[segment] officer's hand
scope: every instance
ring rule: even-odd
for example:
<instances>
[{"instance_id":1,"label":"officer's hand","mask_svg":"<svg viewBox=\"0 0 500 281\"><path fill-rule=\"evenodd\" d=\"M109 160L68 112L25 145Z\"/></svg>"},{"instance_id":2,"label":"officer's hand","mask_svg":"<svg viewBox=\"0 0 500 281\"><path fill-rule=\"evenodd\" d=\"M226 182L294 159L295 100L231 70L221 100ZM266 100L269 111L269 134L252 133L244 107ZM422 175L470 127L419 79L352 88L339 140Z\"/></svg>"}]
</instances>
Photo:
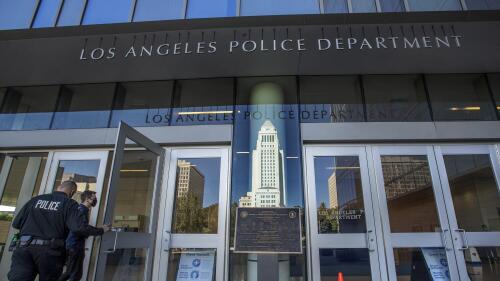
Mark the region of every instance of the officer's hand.
<instances>
[{"instance_id":1,"label":"officer's hand","mask_svg":"<svg viewBox=\"0 0 500 281\"><path fill-rule=\"evenodd\" d=\"M102 227L105 233L106 232L107 232L111 230L111 225L103 225Z\"/></svg>"}]
</instances>

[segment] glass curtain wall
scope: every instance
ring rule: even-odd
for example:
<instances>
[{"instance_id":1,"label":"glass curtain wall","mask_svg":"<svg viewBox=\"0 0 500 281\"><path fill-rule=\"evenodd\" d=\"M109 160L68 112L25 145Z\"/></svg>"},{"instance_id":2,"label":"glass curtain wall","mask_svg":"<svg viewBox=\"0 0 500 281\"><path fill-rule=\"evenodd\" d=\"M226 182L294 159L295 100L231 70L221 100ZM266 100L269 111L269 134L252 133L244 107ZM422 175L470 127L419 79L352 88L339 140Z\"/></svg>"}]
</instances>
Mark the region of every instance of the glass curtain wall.
<instances>
[{"instance_id":1,"label":"glass curtain wall","mask_svg":"<svg viewBox=\"0 0 500 281\"><path fill-rule=\"evenodd\" d=\"M236 109L234 124L232 175L230 245L230 257L229 280L236 280L257 281L258 276L274 276L280 280L305 280L306 274L305 238L302 242L302 254L286 254L277 252L264 254L252 252L242 252L236 253L234 249L235 219L237 208L256 208L251 212L258 212L266 208L284 208L296 207L300 208L302 215L304 205L302 181L300 134L297 93L297 82L295 77L276 77L264 78L246 78L238 79Z\"/></svg>"},{"instance_id":2,"label":"glass curtain wall","mask_svg":"<svg viewBox=\"0 0 500 281\"><path fill-rule=\"evenodd\" d=\"M285 2L280 0L241 0L240 5L240 15L243 16L271 15L296 14L317 14L320 12L319 8L319 4L318 0L289 0Z\"/></svg>"}]
</instances>

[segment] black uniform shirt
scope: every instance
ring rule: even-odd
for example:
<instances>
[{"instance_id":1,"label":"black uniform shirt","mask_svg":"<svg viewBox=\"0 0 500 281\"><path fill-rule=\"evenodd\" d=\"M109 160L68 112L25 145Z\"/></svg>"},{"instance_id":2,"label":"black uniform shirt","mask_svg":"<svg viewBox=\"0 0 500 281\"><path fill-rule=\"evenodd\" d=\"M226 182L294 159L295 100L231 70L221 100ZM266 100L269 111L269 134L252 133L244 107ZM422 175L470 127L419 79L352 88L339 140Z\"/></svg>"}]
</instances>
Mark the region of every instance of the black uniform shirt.
<instances>
[{"instance_id":1,"label":"black uniform shirt","mask_svg":"<svg viewBox=\"0 0 500 281\"><path fill-rule=\"evenodd\" d=\"M45 194L34 197L27 202L16 216L12 224L13 228L20 229L20 235L30 235L36 238L49 240L53 238L58 239L66 239L67 235L71 231L83 236L90 236L101 235L104 231L100 228L96 228L88 225L87 221L83 214L78 209L78 203L67 196L65 193L56 191L51 194Z\"/></svg>"}]
</instances>

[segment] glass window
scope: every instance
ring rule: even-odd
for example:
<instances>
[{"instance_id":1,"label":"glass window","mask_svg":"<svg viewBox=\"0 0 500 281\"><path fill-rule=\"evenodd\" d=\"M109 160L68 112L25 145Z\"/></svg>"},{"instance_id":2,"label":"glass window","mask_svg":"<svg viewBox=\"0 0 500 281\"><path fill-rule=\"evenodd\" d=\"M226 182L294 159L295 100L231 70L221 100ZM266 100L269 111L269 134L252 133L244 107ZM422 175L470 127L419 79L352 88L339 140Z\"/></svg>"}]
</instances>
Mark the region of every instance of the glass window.
<instances>
[{"instance_id":1,"label":"glass window","mask_svg":"<svg viewBox=\"0 0 500 281\"><path fill-rule=\"evenodd\" d=\"M99 24L114 23L129 22L131 18L131 14L133 9L133 0L88 0L82 24Z\"/></svg>"},{"instance_id":2,"label":"glass window","mask_svg":"<svg viewBox=\"0 0 500 281\"><path fill-rule=\"evenodd\" d=\"M396 233L425 232L437 232L441 231L436 205L429 165L427 157L423 155L393 155L389 156L381 156L382 168L391 232Z\"/></svg>"},{"instance_id":3,"label":"glass window","mask_svg":"<svg viewBox=\"0 0 500 281\"><path fill-rule=\"evenodd\" d=\"M489 10L500 9L500 0L465 0L467 7L468 10Z\"/></svg>"},{"instance_id":4,"label":"glass window","mask_svg":"<svg viewBox=\"0 0 500 281\"><path fill-rule=\"evenodd\" d=\"M38 1L36 0L0 0L0 30L11 29L18 29L29 28L32 21L33 16L37 7Z\"/></svg>"},{"instance_id":5,"label":"glass window","mask_svg":"<svg viewBox=\"0 0 500 281\"><path fill-rule=\"evenodd\" d=\"M55 25L59 11L59 9L62 4L62 0L42 0L40 3L33 25L34 28L41 27L51 27Z\"/></svg>"},{"instance_id":6,"label":"glass window","mask_svg":"<svg viewBox=\"0 0 500 281\"><path fill-rule=\"evenodd\" d=\"M314 158L315 182L318 225L318 233L366 233L365 211L364 207L359 160L357 156L339 156L329 157L323 156Z\"/></svg>"},{"instance_id":7,"label":"glass window","mask_svg":"<svg viewBox=\"0 0 500 281\"><path fill-rule=\"evenodd\" d=\"M381 11L384 12L398 12L405 11L405 7L403 1L404 0L378 0L380 1Z\"/></svg>"},{"instance_id":8,"label":"glass window","mask_svg":"<svg viewBox=\"0 0 500 281\"><path fill-rule=\"evenodd\" d=\"M80 202L80 196L83 191L87 190L96 191L97 178L99 170L100 162L99 160L61 160L58 165L55 179L54 184L52 190L55 191L57 187L61 185L61 183L65 181L70 180L74 181L77 185L77 190L73 197L72 197L75 201Z\"/></svg>"},{"instance_id":9,"label":"glass window","mask_svg":"<svg viewBox=\"0 0 500 281\"><path fill-rule=\"evenodd\" d=\"M10 259L12 252L5 251L15 232L11 230L10 226L16 212L33 196L38 194L44 172L47 157L47 153L33 154L9 154L11 164L4 167L0 164L0 175L7 175L0 201L0 255L1 263L0 268L5 268ZM2 167L7 169L3 171Z\"/></svg>"},{"instance_id":10,"label":"glass window","mask_svg":"<svg viewBox=\"0 0 500 281\"><path fill-rule=\"evenodd\" d=\"M216 274L216 249L187 249L175 248L169 250L168 271L166 280L194 280L198 279L206 281L214 281ZM192 261L193 265L200 269L191 271L186 268L186 264L190 261Z\"/></svg>"},{"instance_id":11,"label":"glass window","mask_svg":"<svg viewBox=\"0 0 500 281\"><path fill-rule=\"evenodd\" d=\"M173 85L173 81L155 81L151 82L136 82L122 83L118 84L116 94L114 101L110 127L117 127L121 120L132 126L152 127L153 126L165 126L169 125L170 119L170 110L172 99Z\"/></svg>"},{"instance_id":12,"label":"glass window","mask_svg":"<svg viewBox=\"0 0 500 281\"><path fill-rule=\"evenodd\" d=\"M461 10L462 8L459 0L408 0L409 10L412 11L440 11Z\"/></svg>"},{"instance_id":13,"label":"glass window","mask_svg":"<svg viewBox=\"0 0 500 281\"><path fill-rule=\"evenodd\" d=\"M257 208L273 208L296 207L303 208L304 204L303 195L301 161L301 147L298 110L297 83L296 77L254 77L237 79L237 95L234 124L233 141L231 211L231 229L235 228L236 207ZM271 274L281 280L302 280L306 278L305 261L305 255L251 254L238 254L231 252L230 264L231 280L247 280L247 276L257 276L261 274ZM273 263L268 268L258 265L266 262ZM229 243L234 244L234 236ZM233 237L235 231L230 231Z\"/></svg>"},{"instance_id":14,"label":"glass window","mask_svg":"<svg viewBox=\"0 0 500 281\"><path fill-rule=\"evenodd\" d=\"M484 75L478 74L445 74L441 75L428 75L426 77L432 109L435 121L470 120L474 120L478 121L485 120L496 120L496 118L487 82Z\"/></svg>"},{"instance_id":15,"label":"glass window","mask_svg":"<svg viewBox=\"0 0 500 281\"><path fill-rule=\"evenodd\" d=\"M300 114L301 122L312 123L361 122L365 120L361 91L360 82L357 76L305 76L300 78Z\"/></svg>"},{"instance_id":16,"label":"glass window","mask_svg":"<svg viewBox=\"0 0 500 281\"><path fill-rule=\"evenodd\" d=\"M184 0L168 0L170 1L162 0L137 0L136 3L134 18L133 21L152 21L157 20L176 19L180 19L184 18L184 7L185 3Z\"/></svg>"},{"instance_id":17,"label":"glass window","mask_svg":"<svg viewBox=\"0 0 500 281\"><path fill-rule=\"evenodd\" d=\"M58 21L57 26L61 26L80 25L81 20L85 6L86 0L64 0L63 3Z\"/></svg>"},{"instance_id":18,"label":"glass window","mask_svg":"<svg viewBox=\"0 0 500 281\"><path fill-rule=\"evenodd\" d=\"M233 119L234 90L232 77L222 79L208 79L186 80L180 80L176 81L174 100L174 106L171 123L173 125L193 125L216 124L231 124Z\"/></svg>"},{"instance_id":19,"label":"glass window","mask_svg":"<svg viewBox=\"0 0 500 281\"><path fill-rule=\"evenodd\" d=\"M377 11L376 6L375 0L351 0L351 5L353 14L354 13L362 13L375 12Z\"/></svg>"},{"instance_id":20,"label":"glass window","mask_svg":"<svg viewBox=\"0 0 500 281\"><path fill-rule=\"evenodd\" d=\"M49 129L53 116L59 92L59 86L41 86L37 87L16 87L8 88L0 105L0 130L26 130Z\"/></svg>"},{"instance_id":21,"label":"glass window","mask_svg":"<svg viewBox=\"0 0 500 281\"><path fill-rule=\"evenodd\" d=\"M367 121L430 121L431 119L429 108L426 96L425 88L422 75L369 75L363 77L363 82L367 112Z\"/></svg>"},{"instance_id":22,"label":"glass window","mask_svg":"<svg viewBox=\"0 0 500 281\"><path fill-rule=\"evenodd\" d=\"M340 248L338 249L320 249L319 254L321 281L345 280L367 281L372 281L371 275L370 256L368 249L356 249Z\"/></svg>"},{"instance_id":23,"label":"glass window","mask_svg":"<svg viewBox=\"0 0 500 281\"><path fill-rule=\"evenodd\" d=\"M348 13L348 0L324 0L324 9L325 13Z\"/></svg>"},{"instance_id":24,"label":"glass window","mask_svg":"<svg viewBox=\"0 0 500 281\"><path fill-rule=\"evenodd\" d=\"M115 90L115 84L110 83L106 84L92 84L70 85L62 85L61 92L57 108L52 126L53 129L80 128L101 128L108 127L113 98Z\"/></svg>"},{"instance_id":25,"label":"glass window","mask_svg":"<svg viewBox=\"0 0 500 281\"><path fill-rule=\"evenodd\" d=\"M126 232L136 232L151 233L152 206L154 203L153 197L155 188L155 182L158 158L156 154L146 150L125 150L124 152L117 185L117 189L113 214L114 216L112 226L120 228ZM132 280L140 280L142 279L126 278ZM106 280L120 280L111 278ZM130 270L131 273L136 270ZM109 258L107 262L111 262ZM125 266L125 264L120 265Z\"/></svg>"},{"instance_id":26,"label":"glass window","mask_svg":"<svg viewBox=\"0 0 500 281\"><path fill-rule=\"evenodd\" d=\"M445 165L457 220L459 228L464 229L468 232L477 232L500 231L500 197L498 193L498 189L489 155L444 155Z\"/></svg>"},{"instance_id":27,"label":"glass window","mask_svg":"<svg viewBox=\"0 0 500 281\"><path fill-rule=\"evenodd\" d=\"M497 281L500 274L500 247L470 247L463 251L466 264L467 272L471 280L476 281Z\"/></svg>"},{"instance_id":28,"label":"glass window","mask_svg":"<svg viewBox=\"0 0 500 281\"><path fill-rule=\"evenodd\" d=\"M177 169L174 214L174 221L172 227L174 233L207 233L216 234L218 231L218 213L219 199L220 177L220 158L190 158L177 160Z\"/></svg>"},{"instance_id":29,"label":"glass window","mask_svg":"<svg viewBox=\"0 0 500 281\"><path fill-rule=\"evenodd\" d=\"M318 0L287 0L286 2L279 0L241 0L240 15L242 16L265 15L295 14L314 14L319 13L319 4Z\"/></svg>"},{"instance_id":30,"label":"glass window","mask_svg":"<svg viewBox=\"0 0 500 281\"><path fill-rule=\"evenodd\" d=\"M409 280L429 281L442 280L450 280L448 275L446 276L430 274L429 269L432 265L436 273L437 274L445 272L449 272L446 251L442 248L397 248L393 251L395 262L397 279L398 281ZM434 262L438 260L440 265L444 267L441 271Z\"/></svg>"},{"instance_id":31,"label":"glass window","mask_svg":"<svg viewBox=\"0 0 500 281\"><path fill-rule=\"evenodd\" d=\"M498 113L498 117L500 118L500 73L498 74L488 74L488 78L493 95L495 102L495 106Z\"/></svg>"},{"instance_id":32,"label":"glass window","mask_svg":"<svg viewBox=\"0 0 500 281\"><path fill-rule=\"evenodd\" d=\"M209 1L203 0L188 0L187 11L186 18L200 18L223 17L236 16L236 0L213 0Z\"/></svg>"}]
</instances>

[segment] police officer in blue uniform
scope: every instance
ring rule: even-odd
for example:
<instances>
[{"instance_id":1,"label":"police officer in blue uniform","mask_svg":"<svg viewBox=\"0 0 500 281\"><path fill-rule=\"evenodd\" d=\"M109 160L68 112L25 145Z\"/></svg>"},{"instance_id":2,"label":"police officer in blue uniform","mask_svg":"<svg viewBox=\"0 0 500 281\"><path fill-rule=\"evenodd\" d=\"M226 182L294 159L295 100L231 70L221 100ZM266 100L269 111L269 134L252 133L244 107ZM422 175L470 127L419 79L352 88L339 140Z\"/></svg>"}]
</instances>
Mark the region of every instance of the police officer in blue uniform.
<instances>
[{"instance_id":1,"label":"police officer in blue uniform","mask_svg":"<svg viewBox=\"0 0 500 281\"><path fill-rule=\"evenodd\" d=\"M66 248L67 252L66 263L66 270L61 276L58 281L80 281L83 274L83 265L85 257L85 242L88 236L81 236L72 232L70 232L66 240ZM81 203L77 209L84 215L88 223L90 215L90 210L97 205L97 201L96 192L88 190L86 190L80 194Z\"/></svg>"},{"instance_id":2,"label":"police officer in blue uniform","mask_svg":"<svg viewBox=\"0 0 500 281\"><path fill-rule=\"evenodd\" d=\"M11 268L8 274L8 281L33 281L39 274L39 281L57 281L62 272L65 261L65 240L70 231L83 236L98 236L109 230L108 226L98 228L88 225L86 218L78 209L78 203L71 199L77 189L76 183L72 181L63 181L55 192L34 197L25 204L13 221L12 226L20 231L20 236L13 254Z\"/></svg>"}]
</instances>

